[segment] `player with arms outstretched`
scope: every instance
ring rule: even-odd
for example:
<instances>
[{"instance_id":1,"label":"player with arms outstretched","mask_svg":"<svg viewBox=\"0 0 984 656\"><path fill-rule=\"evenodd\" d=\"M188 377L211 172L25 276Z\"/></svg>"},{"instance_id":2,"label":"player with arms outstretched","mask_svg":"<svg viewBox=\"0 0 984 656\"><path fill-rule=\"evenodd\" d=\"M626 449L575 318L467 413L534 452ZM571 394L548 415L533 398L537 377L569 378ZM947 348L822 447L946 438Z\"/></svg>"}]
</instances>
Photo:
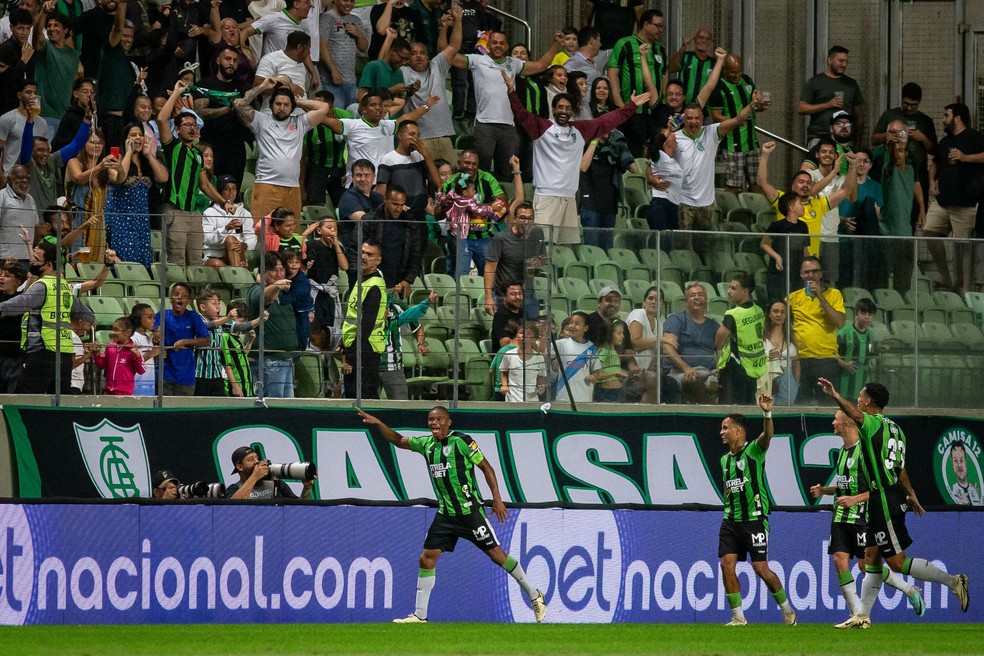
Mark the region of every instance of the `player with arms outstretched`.
<instances>
[{"instance_id":1,"label":"player with arms outstretched","mask_svg":"<svg viewBox=\"0 0 984 656\"><path fill-rule=\"evenodd\" d=\"M736 570L738 559L744 560L750 554L753 569L766 585L782 611L784 624L792 626L796 624L796 614L789 602L781 581L770 568L768 560L769 512L768 494L764 486L766 454L773 435L772 398L761 394L758 403L764 414L763 431L756 440L747 441L747 419L742 414L729 414L722 421L720 434L728 452L721 459L724 483L724 516L719 535L719 556L724 586L733 619L726 626L743 626L747 624L742 608L742 600Z\"/></svg>"},{"instance_id":2,"label":"player with arms outstretched","mask_svg":"<svg viewBox=\"0 0 984 656\"><path fill-rule=\"evenodd\" d=\"M406 438L375 417L357 408L364 423L377 427L384 438L398 448L408 449L423 455L427 462L438 501L438 511L428 532L419 561L420 567L417 586L415 612L406 617L394 620L399 623L427 623L429 599L436 580L435 574L436 562L443 551L453 551L460 537L473 543L516 580L528 596L537 622L544 620L547 610L543 593L532 584L520 564L503 550L485 513L474 473L476 467L481 470L492 493L492 510L501 524L505 522L508 514L500 496L495 471L470 436L451 430L451 417L446 407L436 406L428 414L429 436Z\"/></svg>"},{"instance_id":3,"label":"player with arms outstretched","mask_svg":"<svg viewBox=\"0 0 984 656\"><path fill-rule=\"evenodd\" d=\"M882 415L891 397L885 386L874 382L866 383L859 394L856 406L842 397L830 381L820 377L817 383L823 392L834 399L846 415L858 426L864 470L868 478L869 499L867 508L868 530L867 537L865 575L863 582L860 611L836 627L841 628L867 628L871 626L870 613L883 582L882 561L886 561L893 571L912 576L920 580L936 582L949 587L959 599L962 611L966 612L969 603L968 578L963 574L951 575L930 564L926 559L905 557L905 549L913 543L905 527L905 514L910 504L917 515L925 514L905 471L906 436L894 421Z\"/></svg>"},{"instance_id":4,"label":"player with arms outstretched","mask_svg":"<svg viewBox=\"0 0 984 656\"><path fill-rule=\"evenodd\" d=\"M868 481L861 454L858 426L841 410L837 410L832 424L834 433L842 438L843 444L837 455L834 484L830 486L814 485L809 489L814 498L830 494L834 495L834 508L828 554L832 556L839 583L849 612L853 616L860 612L860 602L857 595L855 580L850 571L850 558L856 558L860 569L864 573L867 536L866 504L869 498ZM882 565L882 578L884 582L906 594L917 615L921 617L925 612L925 605L918 588L909 584L891 571L888 567Z\"/></svg>"}]
</instances>

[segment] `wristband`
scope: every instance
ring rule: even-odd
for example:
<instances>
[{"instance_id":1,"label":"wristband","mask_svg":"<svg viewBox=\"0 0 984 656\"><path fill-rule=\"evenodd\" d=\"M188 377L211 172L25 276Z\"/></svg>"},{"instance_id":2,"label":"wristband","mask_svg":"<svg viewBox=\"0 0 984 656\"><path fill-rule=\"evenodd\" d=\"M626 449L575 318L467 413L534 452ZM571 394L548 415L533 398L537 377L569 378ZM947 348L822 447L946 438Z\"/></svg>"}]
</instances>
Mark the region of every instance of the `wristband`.
<instances>
[{"instance_id":1,"label":"wristband","mask_svg":"<svg viewBox=\"0 0 984 656\"><path fill-rule=\"evenodd\" d=\"M597 146L598 144L598 140L592 140L591 142L590 140L590 145Z\"/></svg>"},{"instance_id":2,"label":"wristband","mask_svg":"<svg viewBox=\"0 0 984 656\"><path fill-rule=\"evenodd\" d=\"M512 173L513 176L518 176L522 174L521 171L517 170L512 171Z\"/></svg>"},{"instance_id":3,"label":"wristband","mask_svg":"<svg viewBox=\"0 0 984 656\"><path fill-rule=\"evenodd\" d=\"M766 412L765 412L763 416L764 419L771 419L772 417L772 412L770 411Z\"/></svg>"}]
</instances>

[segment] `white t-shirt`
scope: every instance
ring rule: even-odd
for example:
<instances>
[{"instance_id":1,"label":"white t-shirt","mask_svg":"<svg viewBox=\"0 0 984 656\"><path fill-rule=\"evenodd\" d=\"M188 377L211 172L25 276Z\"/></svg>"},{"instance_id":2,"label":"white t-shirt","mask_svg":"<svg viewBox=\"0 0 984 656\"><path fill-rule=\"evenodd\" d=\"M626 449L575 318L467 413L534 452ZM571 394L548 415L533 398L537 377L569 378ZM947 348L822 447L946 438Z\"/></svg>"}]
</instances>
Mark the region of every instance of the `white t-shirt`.
<instances>
[{"instance_id":1,"label":"white t-shirt","mask_svg":"<svg viewBox=\"0 0 984 656\"><path fill-rule=\"evenodd\" d=\"M507 56L500 62L495 62L489 55L466 55L467 66L473 75L477 109L475 122L514 125L514 119L501 71L505 71L511 76L517 75L525 68L525 62Z\"/></svg>"},{"instance_id":2,"label":"white t-shirt","mask_svg":"<svg viewBox=\"0 0 984 656\"><path fill-rule=\"evenodd\" d=\"M145 372L142 374L136 374L135 379L135 383L149 382L153 389L155 378L155 360L152 358L143 362ZM152 337L149 335L143 335L137 332L133 332L131 339L134 344L140 347L139 352L142 358L153 349Z\"/></svg>"},{"instance_id":3,"label":"white t-shirt","mask_svg":"<svg viewBox=\"0 0 984 656\"><path fill-rule=\"evenodd\" d=\"M305 113L294 114L282 121L275 120L272 115L254 111L250 127L256 137L258 156L256 167L256 182L287 187L299 187L300 165L304 136L312 127Z\"/></svg>"},{"instance_id":4,"label":"white t-shirt","mask_svg":"<svg viewBox=\"0 0 984 656\"><path fill-rule=\"evenodd\" d=\"M664 198L675 205L680 205L684 175L683 170L677 161L662 151L659 151L657 159L651 162L651 169L653 175L671 183L667 190L660 190L655 187L651 187L651 194L653 198Z\"/></svg>"},{"instance_id":5,"label":"white t-shirt","mask_svg":"<svg viewBox=\"0 0 984 656\"><path fill-rule=\"evenodd\" d=\"M23 132L28 118L15 108L0 116L0 141L4 142L2 165L4 173L9 173L10 169L16 164L19 156ZM44 137L51 141L46 121L36 116L34 123L34 137Z\"/></svg>"},{"instance_id":6,"label":"white t-shirt","mask_svg":"<svg viewBox=\"0 0 984 656\"><path fill-rule=\"evenodd\" d=\"M643 330L642 337L647 339L660 336L661 330L661 325L657 316L655 330L650 327L649 319L644 309L640 308L631 311L626 318L626 324L631 327L633 323L637 323L641 325ZM634 348L635 354L634 358L639 367L647 370L657 354L657 350L658 346L649 349L645 350Z\"/></svg>"},{"instance_id":7,"label":"white t-shirt","mask_svg":"<svg viewBox=\"0 0 984 656\"><path fill-rule=\"evenodd\" d=\"M394 149L397 126L397 122L393 120L383 120L376 126L371 125L361 118L354 119L340 119L343 129L342 134L347 143L348 150L346 186L351 185L351 165L360 158L368 159L378 168L383 156Z\"/></svg>"},{"instance_id":8,"label":"white t-shirt","mask_svg":"<svg viewBox=\"0 0 984 656\"><path fill-rule=\"evenodd\" d=\"M72 369L71 376L71 387L80 391L83 390L85 377L84 378L85 362ZM73 331L70 332L73 346L73 355L77 358L84 356L85 352L84 346L80 337Z\"/></svg>"},{"instance_id":9,"label":"white t-shirt","mask_svg":"<svg viewBox=\"0 0 984 656\"><path fill-rule=\"evenodd\" d=\"M35 201L28 192L23 199L18 198L9 185L0 190L0 258L10 258L25 261L29 260L31 254L20 235L20 225L27 226L34 225L37 221L37 210Z\"/></svg>"},{"instance_id":10,"label":"white t-shirt","mask_svg":"<svg viewBox=\"0 0 984 656\"><path fill-rule=\"evenodd\" d=\"M831 205L831 209L822 216L821 225L821 242L838 242L837 236L840 224L839 205ZM820 197L826 197L831 195L842 187L846 179L844 175L837 174L832 179L828 185L816 195ZM823 179L824 175L817 169L812 169L807 171L811 177L811 181L815 183Z\"/></svg>"},{"instance_id":11,"label":"white t-shirt","mask_svg":"<svg viewBox=\"0 0 984 656\"><path fill-rule=\"evenodd\" d=\"M578 342L571 338L565 338L557 341L557 354L566 372L571 392L576 403L592 401L593 393L592 386L584 380L594 371L600 368L597 349L591 341ZM558 374L555 386L555 398L559 401L565 401L569 400L568 392L564 385L564 378Z\"/></svg>"},{"instance_id":12,"label":"white t-shirt","mask_svg":"<svg viewBox=\"0 0 984 656\"><path fill-rule=\"evenodd\" d=\"M505 401L512 402L537 401L537 377L545 376L545 363L542 355L533 353L529 359L524 361L520 356L518 350L512 350L504 354L500 364L500 372L507 372L507 379L509 387L505 397Z\"/></svg>"},{"instance_id":13,"label":"white t-shirt","mask_svg":"<svg viewBox=\"0 0 984 656\"><path fill-rule=\"evenodd\" d=\"M715 158L721 138L718 131L719 123L703 126L700 134L695 137L688 136L684 130L676 132L678 147L673 157L682 168L684 176L680 203L697 207L706 207L715 204L714 181Z\"/></svg>"},{"instance_id":14,"label":"white t-shirt","mask_svg":"<svg viewBox=\"0 0 984 656\"><path fill-rule=\"evenodd\" d=\"M571 125L562 126L551 121L551 126L533 143L533 179L537 195L553 196L571 198L576 196L580 179L580 160L585 147L585 141L580 132Z\"/></svg>"},{"instance_id":15,"label":"white t-shirt","mask_svg":"<svg viewBox=\"0 0 984 656\"><path fill-rule=\"evenodd\" d=\"M432 95L442 99L417 120L422 140L455 135L450 107L446 99L446 81L450 66L442 51L431 59L427 71L418 73L408 66L401 67L405 84L410 84L417 80L421 81L419 89L408 101L406 111L411 111L424 105Z\"/></svg>"},{"instance_id":16,"label":"white t-shirt","mask_svg":"<svg viewBox=\"0 0 984 656\"><path fill-rule=\"evenodd\" d=\"M204 259L215 258L224 259L226 255L224 243L229 236L234 236L239 240L246 243L249 251L256 247L257 239L253 226L254 222L248 210L241 203L236 205L235 211L230 216L223 207L218 207L214 204L203 211L202 218L202 224L204 236ZM240 219L242 231L230 231L225 228L234 217Z\"/></svg>"},{"instance_id":17,"label":"white t-shirt","mask_svg":"<svg viewBox=\"0 0 984 656\"><path fill-rule=\"evenodd\" d=\"M267 55L264 55L258 63L256 73L257 77L267 78L285 75L290 79L292 83L305 91L305 95L299 97L306 98L309 78L309 74L303 63L294 61L280 49ZM268 103L264 100L262 104L262 111L269 113Z\"/></svg>"},{"instance_id":18,"label":"white t-shirt","mask_svg":"<svg viewBox=\"0 0 984 656\"><path fill-rule=\"evenodd\" d=\"M292 32L300 30L307 32L311 38L311 57L313 62L319 62L320 53L319 34L320 36L319 20L321 12L321 0L312 0L312 7L307 17L300 22L296 21L284 10L267 14L255 20L251 26L263 36L263 46L261 56L283 49L286 45L288 36Z\"/></svg>"}]
</instances>

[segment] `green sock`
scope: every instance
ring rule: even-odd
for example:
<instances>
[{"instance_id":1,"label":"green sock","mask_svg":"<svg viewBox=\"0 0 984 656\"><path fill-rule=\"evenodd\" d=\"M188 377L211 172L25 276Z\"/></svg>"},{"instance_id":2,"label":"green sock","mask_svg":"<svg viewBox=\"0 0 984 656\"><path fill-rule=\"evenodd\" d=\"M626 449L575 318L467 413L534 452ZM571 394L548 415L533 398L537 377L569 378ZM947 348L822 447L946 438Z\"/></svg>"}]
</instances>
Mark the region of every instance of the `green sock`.
<instances>
[{"instance_id":1,"label":"green sock","mask_svg":"<svg viewBox=\"0 0 984 656\"><path fill-rule=\"evenodd\" d=\"M501 567L506 571L516 580L527 595L530 600L535 599L539 594L536 588L528 578L524 570L513 557L508 555Z\"/></svg>"},{"instance_id":2,"label":"green sock","mask_svg":"<svg viewBox=\"0 0 984 656\"><path fill-rule=\"evenodd\" d=\"M739 591L735 593L729 593L726 595L733 617L740 620L745 620L742 608L742 599Z\"/></svg>"},{"instance_id":3,"label":"green sock","mask_svg":"<svg viewBox=\"0 0 984 656\"><path fill-rule=\"evenodd\" d=\"M849 570L838 574L838 581L840 585L844 585L852 583L855 580L852 574Z\"/></svg>"}]
</instances>

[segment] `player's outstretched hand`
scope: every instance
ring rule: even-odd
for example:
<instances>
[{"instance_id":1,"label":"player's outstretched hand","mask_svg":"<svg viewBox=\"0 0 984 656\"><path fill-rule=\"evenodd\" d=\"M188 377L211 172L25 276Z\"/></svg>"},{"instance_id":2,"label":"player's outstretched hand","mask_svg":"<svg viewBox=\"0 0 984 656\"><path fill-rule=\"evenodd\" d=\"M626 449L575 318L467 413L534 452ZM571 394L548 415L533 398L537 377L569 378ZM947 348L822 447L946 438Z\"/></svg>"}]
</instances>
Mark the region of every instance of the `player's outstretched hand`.
<instances>
[{"instance_id":1,"label":"player's outstretched hand","mask_svg":"<svg viewBox=\"0 0 984 656\"><path fill-rule=\"evenodd\" d=\"M772 411L773 401L772 397L766 394L761 394L759 397L759 406L765 414Z\"/></svg>"},{"instance_id":2,"label":"player's outstretched hand","mask_svg":"<svg viewBox=\"0 0 984 656\"><path fill-rule=\"evenodd\" d=\"M824 378L819 378L817 383L822 392L828 396L834 397L835 392L833 384L828 380Z\"/></svg>"},{"instance_id":3,"label":"player's outstretched hand","mask_svg":"<svg viewBox=\"0 0 984 656\"><path fill-rule=\"evenodd\" d=\"M383 422L374 416L364 411L360 408L356 408L357 413L362 417L364 423L370 425L378 426L382 426Z\"/></svg>"},{"instance_id":4,"label":"player's outstretched hand","mask_svg":"<svg viewBox=\"0 0 984 656\"><path fill-rule=\"evenodd\" d=\"M505 522L508 517L508 511L501 500L494 500L492 507L493 512L499 521L500 524L505 524Z\"/></svg>"}]
</instances>

